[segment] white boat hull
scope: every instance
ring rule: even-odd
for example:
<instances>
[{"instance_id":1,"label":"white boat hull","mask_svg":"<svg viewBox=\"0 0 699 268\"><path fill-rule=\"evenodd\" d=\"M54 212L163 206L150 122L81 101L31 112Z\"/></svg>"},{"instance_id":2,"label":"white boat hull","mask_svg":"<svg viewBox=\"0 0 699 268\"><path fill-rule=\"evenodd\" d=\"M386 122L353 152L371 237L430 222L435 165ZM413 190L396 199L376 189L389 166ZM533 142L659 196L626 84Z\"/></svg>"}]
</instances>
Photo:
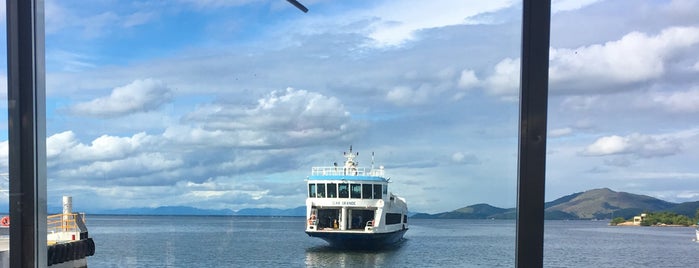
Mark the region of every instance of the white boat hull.
<instances>
[{"instance_id":1,"label":"white boat hull","mask_svg":"<svg viewBox=\"0 0 699 268\"><path fill-rule=\"evenodd\" d=\"M308 236L320 238L328 242L331 247L357 249L378 249L388 247L397 244L403 240L403 236L408 229L407 228L396 231L385 233L346 232L337 232L329 231L323 232L319 231L311 232L307 231Z\"/></svg>"}]
</instances>

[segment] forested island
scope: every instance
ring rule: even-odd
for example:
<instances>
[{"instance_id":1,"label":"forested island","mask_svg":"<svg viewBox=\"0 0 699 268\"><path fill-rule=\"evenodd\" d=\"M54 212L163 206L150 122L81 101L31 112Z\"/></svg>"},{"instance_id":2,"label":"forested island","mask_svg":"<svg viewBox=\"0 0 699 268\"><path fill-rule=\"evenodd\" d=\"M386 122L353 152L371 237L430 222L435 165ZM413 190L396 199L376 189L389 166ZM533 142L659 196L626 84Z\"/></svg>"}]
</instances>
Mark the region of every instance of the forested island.
<instances>
[{"instance_id":1,"label":"forested island","mask_svg":"<svg viewBox=\"0 0 699 268\"><path fill-rule=\"evenodd\" d=\"M692 226L696 225L699 220L699 210L697 210L694 218L691 218L685 215L681 215L673 212L657 212L643 213L640 222L640 226ZM634 223L634 218L626 219L622 217L617 217L611 220L610 225L639 225Z\"/></svg>"}]
</instances>

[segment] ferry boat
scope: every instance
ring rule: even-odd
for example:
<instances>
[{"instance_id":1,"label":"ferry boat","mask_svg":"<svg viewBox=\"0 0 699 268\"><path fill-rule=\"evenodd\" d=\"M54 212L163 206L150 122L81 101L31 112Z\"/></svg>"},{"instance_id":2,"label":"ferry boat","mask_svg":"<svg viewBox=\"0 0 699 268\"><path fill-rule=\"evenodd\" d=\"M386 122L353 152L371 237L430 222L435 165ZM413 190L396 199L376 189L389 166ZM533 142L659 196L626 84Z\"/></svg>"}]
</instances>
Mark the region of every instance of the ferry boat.
<instances>
[{"instance_id":1,"label":"ferry boat","mask_svg":"<svg viewBox=\"0 0 699 268\"><path fill-rule=\"evenodd\" d=\"M344 166L338 166L336 162L333 167L313 167L307 181L308 194L306 201L307 210L306 215L307 220L305 232L310 236L320 238L328 242L332 247L367 249L387 247L401 241L408 228L407 203L405 199L397 196L388 191L389 179L385 177L384 166L374 169L372 152L372 167L368 169L359 167L355 159L359 154L353 152L350 145L349 152L344 153L345 161Z\"/></svg>"}]
</instances>

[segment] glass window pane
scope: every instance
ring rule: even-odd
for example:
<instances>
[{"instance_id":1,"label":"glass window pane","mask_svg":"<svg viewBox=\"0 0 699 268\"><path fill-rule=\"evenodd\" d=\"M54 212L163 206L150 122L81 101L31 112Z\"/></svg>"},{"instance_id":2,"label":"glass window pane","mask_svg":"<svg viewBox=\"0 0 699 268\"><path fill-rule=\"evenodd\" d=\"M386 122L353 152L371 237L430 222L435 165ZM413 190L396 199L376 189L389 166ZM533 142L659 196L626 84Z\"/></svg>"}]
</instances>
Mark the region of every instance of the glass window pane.
<instances>
[{"instance_id":1,"label":"glass window pane","mask_svg":"<svg viewBox=\"0 0 699 268\"><path fill-rule=\"evenodd\" d=\"M337 197L337 184L333 183L328 183L330 184L327 184L328 197L330 198L334 198Z\"/></svg>"},{"instance_id":2,"label":"glass window pane","mask_svg":"<svg viewBox=\"0 0 699 268\"><path fill-rule=\"evenodd\" d=\"M193 211L229 211L235 213L256 208L293 209L302 205L306 163L338 163L336 175L343 174L343 159L329 159L346 141L361 141L360 168L374 165L369 152L376 150L377 164L385 164L391 179L391 192L383 185L307 184L307 197L381 198L393 193L406 199L410 211L426 213L448 212L475 203L488 203L507 208L514 206L516 138L518 62L521 3L517 1L410 2L380 1L308 1L309 13L300 12L286 2L234 1L47 1L46 59L47 67L47 125L49 208L61 207L54 202L67 192L78 193L76 208L86 204L91 212L145 207L188 207ZM180 266L176 248L148 259L137 252L124 257L124 266L146 266L147 261ZM332 228L343 217L341 209L318 209L319 227ZM241 237L232 237L207 243L221 249ZM234 257L262 259L253 255L220 254L221 264ZM312 260L320 254L304 250L302 260ZM391 262L376 261L366 265L391 266ZM426 219L411 221L411 225L429 224ZM335 263L331 266L352 266L358 263ZM277 240L268 246L281 245L286 239ZM99 243L111 246L115 240L104 240ZM109 266L99 260L94 266ZM229 261L234 266L247 265Z\"/></svg>"},{"instance_id":3,"label":"glass window pane","mask_svg":"<svg viewBox=\"0 0 699 268\"><path fill-rule=\"evenodd\" d=\"M361 184L351 184L351 198L361 198Z\"/></svg>"},{"instance_id":4,"label":"glass window pane","mask_svg":"<svg viewBox=\"0 0 699 268\"><path fill-rule=\"evenodd\" d=\"M310 197L316 197L316 184L312 183L313 184L309 184L309 188L308 195Z\"/></svg>"},{"instance_id":5,"label":"glass window pane","mask_svg":"<svg viewBox=\"0 0 699 268\"><path fill-rule=\"evenodd\" d=\"M326 189L326 184L322 183L318 183L320 184L317 184L317 191L318 195L317 197L321 198L326 197L325 193Z\"/></svg>"},{"instance_id":6,"label":"glass window pane","mask_svg":"<svg viewBox=\"0 0 699 268\"><path fill-rule=\"evenodd\" d=\"M365 199L372 199L372 184L362 184L362 198Z\"/></svg>"},{"instance_id":7,"label":"glass window pane","mask_svg":"<svg viewBox=\"0 0 699 268\"><path fill-rule=\"evenodd\" d=\"M374 199L382 199L382 185L378 184L375 184L373 188L374 188L373 195Z\"/></svg>"},{"instance_id":8,"label":"glass window pane","mask_svg":"<svg viewBox=\"0 0 699 268\"><path fill-rule=\"evenodd\" d=\"M347 183L341 183L338 185L339 197L340 198L348 198L349 196L349 187Z\"/></svg>"}]
</instances>

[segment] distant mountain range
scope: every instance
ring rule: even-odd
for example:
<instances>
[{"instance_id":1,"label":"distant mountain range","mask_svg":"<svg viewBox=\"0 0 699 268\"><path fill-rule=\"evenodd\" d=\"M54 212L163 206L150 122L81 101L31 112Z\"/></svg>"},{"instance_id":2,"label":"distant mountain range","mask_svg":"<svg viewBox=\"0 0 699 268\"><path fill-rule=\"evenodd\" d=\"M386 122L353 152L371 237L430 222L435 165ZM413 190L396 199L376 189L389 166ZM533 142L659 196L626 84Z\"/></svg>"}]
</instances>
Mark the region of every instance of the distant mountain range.
<instances>
[{"instance_id":1,"label":"distant mountain range","mask_svg":"<svg viewBox=\"0 0 699 268\"><path fill-rule=\"evenodd\" d=\"M699 208L699 202L672 203L648 196L614 191L607 188L601 188L573 194L562 197L550 202L545 202L545 219L550 220L602 219L610 219L616 217L630 218L644 212L652 212L665 211L672 212L693 218ZM516 219L516 208L500 208L485 204L477 204L451 211L434 214L419 213L412 216L412 218L471 219Z\"/></svg>"},{"instance_id":2,"label":"distant mountain range","mask_svg":"<svg viewBox=\"0 0 699 268\"><path fill-rule=\"evenodd\" d=\"M545 219L552 220L601 219L610 219L616 217L630 218L643 212L668 211L694 218L699 206L699 202L672 203L648 196L614 191L607 188L601 188L573 194L562 197L550 202L545 202ZM168 215L227 215L250 216L304 216L306 212L305 206L288 209L266 208L247 208L236 211L225 209L203 209L185 206L163 206L154 208L132 208L90 211L91 214ZM433 214L421 213L411 213L410 218L449 219L516 219L516 208L500 208L485 204L476 204L457 209L452 211ZM56 208L49 208L49 212L53 213L60 212L60 207Z\"/></svg>"},{"instance_id":3,"label":"distant mountain range","mask_svg":"<svg viewBox=\"0 0 699 268\"><path fill-rule=\"evenodd\" d=\"M266 208L248 208L235 211L228 209L204 209L185 206L160 206L162 207L149 208L145 207L139 208L132 208L116 209L92 211L89 213L96 214L125 215L199 215L222 216L304 216L306 212L306 207L304 206L288 209ZM48 210L56 213L60 213L60 208L52 210Z\"/></svg>"}]
</instances>

